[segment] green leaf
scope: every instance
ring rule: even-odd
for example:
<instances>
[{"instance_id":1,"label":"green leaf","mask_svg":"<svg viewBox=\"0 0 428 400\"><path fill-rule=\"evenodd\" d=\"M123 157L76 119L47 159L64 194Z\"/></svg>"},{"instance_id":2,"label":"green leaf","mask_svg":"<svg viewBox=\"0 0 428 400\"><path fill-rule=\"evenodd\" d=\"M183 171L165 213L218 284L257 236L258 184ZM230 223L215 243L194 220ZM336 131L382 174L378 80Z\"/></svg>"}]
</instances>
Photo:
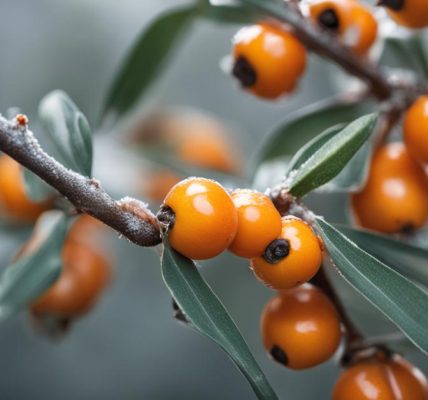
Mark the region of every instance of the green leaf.
<instances>
[{"instance_id":1,"label":"green leaf","mask_svg":"<svg viewBox=\"0 0 428 400\"><path fill-rule=\"evenodd\" d=\"M360 190L366 181L369 171L373 145L372 141L368 141L361 146L361 147L337 176L318 189L319 192L356 192Z\"/></svg>"},{"instance_id":2,"label":"green leaf","mask_svg":"<svg viewBox=\"0 0 428 400\"><path fill-rule=\"evenodd\" d=\"M92 147L92 135L88 122L85 117L66 93L57 89L45 96L40 103L39 108L39 119L49 135L58 153L58 157L65 166L75 171L91 177L93 152Z\"/></svg>"},{"instance_id":3,"label":"green leaf","mask_svg":"<svg viewBox=\"0 0 428 400\"><path fill-rule=\"evenodd\" d=\"M140 98L162 69L168 58L195 16L195 6L185 7L186 8L175 9L162 15L157 19L142 33L133 46L116 76L108 93L106 101L102 111L103 119L107 116L114 120L118 118L132 107L136 101Z\"/></svg>"},{"instance_id":4,"label":"green leaf","mask_svg":"<svg viewBox=\"0 0 428 400\"><path fill-rule=\"evenodd\" d=\"M372 151L372 142L366 142L338 175L326 184L317 189L317 191L324 192L353 192L359 190L364 183L368 173L370 162L370 158ZM297 152L291 161L287 166L287 174L294 170L296 170L300 167L323 145L342 130L346 124L338 124L328 129L310 141Z\"/></svg>"},{"instance_id":5,"label":"green leaf","mask_svg":"<svg viewBox=\"0 0 428 400\"><path fill-rule=\"evenodd\" d=\"M27 195L32 201L36 202L40 202L45 200L55 192L55 190L36 175L32 172L27 169L23 169L23 174L25 189Z\"/></svg>"},{"instance_id":6,"label":"green leaf","mask_svg":"<svg viewBox=\"0 0 428 400\"><path fill-rule=\"evenodd\" d=\"M360 101L356 102L352 101L345 97L334 97L313 104L291 115L277 128L268 136L257 153L255 158L252 163L252 175L254 175L258 168L262 163L275 158L294 155L298 150L302 146L321 132L339 123L347 123L364 114L371 108L370 103Z\"/></svg>"},{"instance_id":7,"label":"green leaf","mask_svg":"<svg viewBox=\"0 0 428 400\"><path fill-rule=\"evenodd\" d=\"M339 174L360 148L368 139L373 131L377 118L377 114L371 114L361 117L345 127L342 131L331 138L325 143L297 170L289 177L288 184L290 193L296 196L301 197L306 194L326 183Z\"/></svg>"},{"instance_id":8,"label":"green leaf","mask_svg":"<svg viewBox=\"0 0 428 400\"><path fill-rule=\"evenodd\" d=\"M247 379L259 399L277 399L276 395L266 379L235 324L222 304L201 276L193 262L174 251L165 239L161 265L163 278L173 297L187 318L195 329L215 342L226 352Z\"/></svg>"},{"instance_id":9,"label":"green leaf","mask_svg":"<svg viewBox=\"0 0 428 400\"><path fill-rule=\"evenodd\" d=\"M202 16L210 20L220 23L245 24L255 22L258 18L258 14L254 12L247 7L239 5L233 4L223 5L211 5L208 1L208 4L204 7L202 12Z\"/></svg>"},{"instance_id":10,"label":"green leaf","mask_svg":"<svg viewBox=\"0 0 428 400\"><path fill-rule=\"evenodd\" d=\"M335 227L343 234L352 240L360 247L404 276L427 286L428 286L428 270L427 266L428 256L428 251L419 247L413 246L387 236L379 234L366 230L353 228L348 226L336 225Z\"/></svg>"},{"instance_id":11,"label":"green leaf","mask_svg":"<svg viewBox=\"0 0 428 400\"><path fill-rule=\"evenodd\" d=\"M399 327L404 334L417 346L424 352L428 353L428 299L428 294L411 281L378 260L360 248L353 242L321 218L316 218L316 226L323 239L329 254L339 271L348 282Z\"/></svg>"},{"instance_id":12,"label":"green leaf","mask_svg":"<svg viewBox=\"0 0 428 400\"><path fill-rule=\"evenodd\" d=\"M428 77L428 57L426 45L422 36L422 33L414 33L406 37L390 37L385 40L384 46L381 58L381 63L390 67L413 70L426 77Z\"/></svg>"},{"instance_id":13,"label":"green leaf","mask_svg":"<svg viewBox=\"0 0 428 400\"><path fill-rule=\"evenodd\" d=\"M44 214L41 222L43 232L40 233L42 242L36 250L29 255L22 258L5 268L0 275L0 320L6 319L20 311L37 298L55 281L59 275L62 267L61 253L63 244L67 230L67 219L63 213L55 212Z\"/></svg>"},{"instance_id":14,"label":"green leaf","mask_svg":"<svg viewBox=\"0 0 428 400\"><path fill-rule=\"evenodd\" d=\"M324 131L304 145L295 155L290 162L287 167L287 174L294 170L298 169L319 149L327 142L341 131L342 131L346 124L338 124L329 128Z\"/></svg>"}]
</instances>

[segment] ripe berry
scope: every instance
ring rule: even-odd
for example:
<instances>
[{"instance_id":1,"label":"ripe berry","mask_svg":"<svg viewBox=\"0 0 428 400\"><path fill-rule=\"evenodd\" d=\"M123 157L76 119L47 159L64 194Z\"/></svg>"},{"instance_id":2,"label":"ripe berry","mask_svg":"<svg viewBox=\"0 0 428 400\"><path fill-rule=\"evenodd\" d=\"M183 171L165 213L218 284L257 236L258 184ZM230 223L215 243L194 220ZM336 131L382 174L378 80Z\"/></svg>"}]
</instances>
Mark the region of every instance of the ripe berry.
<instances>
[{"instance_id":1,"label":"ripe berry","mask_svg":"<svg viewBox=\"0 0 428 400\"><path fill-rule=\"evenodd\" d=\"M422 168L410 155L403 143L396 142L387 144L380 148L373 157L367 183L361 191L351 196L352 207L358 224L367 228L386 233L392 233L417 229L424 225L428 217L428 180Z\"/></svg>"},{"instance_id":2,"label":"ripe berry","mask_svg":"<svg viewBox=\"0 0 428 400\"><path fill-rule=\"evenodd\" d=\"M281 232L281 216L267 195L251 190L238 189L230 194L238 212L238 228L237 233L229 248L230 251L239 256L249 258L260 256L263 254L266 248Z\"/></svg>"},{"instance_id":3,"label":"ripe berry","mask_svg":"<svg viewBox=\"0 0 428 400\"><path fill-rule=\"evenodd\" d=\"M40 315L47 315L61 317L77 317L87 312L94 304L109 280L110 274L110 267L108 262L105 257L87 245L68 239L64 245L62 258L63 262L63 269L59 278L43 295L32 304L31 308L34 313Z\"/></svg>"},{"instance_id":4,"label":"ripe berry","mask_svg":"<svg viewBox=\"0 0 428 400\"><path fill-rule=\"evenodd\" d=\"M354 365L341 374L333 390L333 400L392 400L396 399L405 400L428 400L428 390L427 381L424 375L412 365L400 357L395 356L391 359L383 360L378 360L374 359L360 362Z\"/></svg>"},{"instance_id":5,"label":"ripe berry","mask_svg":"<svg viewBox=\"0 0 428 400\"><path fill-rule=\"evenodd\" d=\"M198 260L211 258L226 250L236 235L238 224L238 214L231 197L219 183L209 179L192 177L180 182L173 187L164 199L164 203L157 217L162 221L170 224L169 240L172 247L178 252L191 259Z\"/></svg>"},{"instance_id":6,"label":"ripe berry","mask_svg":"<svg viewBox=\"0 0 428 400\"><path fill-rule=\"evenodd\" d=\"M240 157L235 144L231 138L231 132L217 120L209 116L194 111L172 110L162 110L150 114L140 121L136 125L130 132L131 139L133 143L147 147L154 146L157 150L161 149L170 153L180 161L189 165L234 174L239 172Z\"/></svg>"},{"instance_id":7,"label":"ripe berry","mask_svg":"<svg viewBox=\"0 0 428 400\"><path fill-rule=\"evenodd\" d=\"M142 191L145 197L157 202L162 202L165 197L174 185L178 183L181 180L177 174L171 170L164 168L166 169L153 170L146 174L144 174L144 178L141 184Z\"/></svg>"},{"instance_id":8,"label":"ripe berry","mask_svg":"<svg viewBox=\"0 0 428 400\"><path fill-rule=\"evenodd\" d=\"M341 328L339 316L333 304L320 290L308 283L299 287L281 292L266 305L261 320L261 325L263 340L266 349L276 361L292 369L296 370L310 368L320 364L329 359L335 352L340 342L341 336Z\"/></svg>"},{"instance_id":9,"label":"ripe berry","mask_svg":"<svg viewBox=\"0 0 428 400\"><path fill-rule=\"evenodd\" d=\"M328 30L337 35L342 42L356 53L363 56L371 47L375 41L377 36L377 23L370 10L354 0L313 0L310 4L309 10L312 20L322 28Z\"/></svg>"},{"instance_id":10,"label":"ripe berry","mask_svg":"<svg viewBox=\"0 0 428 400\"><path fill-rule=\"evenodd\" d=\"M235 148L234 144L227 135L225 128L216 121L205 116L198 116L195 115L182 118L182 128L175 138L175 150L177 157L185 163L193 166L215 170L227 173L237 173L239 169L239 156Z\"/></svg>"},{"instance_id":11,"label":"ripe berry","mask_svg":"<svg viewBox=\"0 0 428 400\"><path fill-rule=\"evenodd\" d=\"M22 168L17 162L8 156L2 155L0 158L0 209L3 216L12 220L25 223L33 222L45 211L49 208L51 202L45 202L37 203L30 200L25 191L24 182L22 176Z\"/></svg>"},{"instance_id":12,"label":"ripe berry","mask_svg":"<svg viewBox=\"0 0 428 400\"><path fill-rule=\"evenodd\" d=\"M299 41L290 33L279 26L264 24L259 24L242 28L234 37L233 59L234 58L233 74L240 82L243 87L260 97L270 99L274 99L286 93L292 92L298 80L305 70L306 62L306 51Z\"/></svg>"},{"instance_id":13,"label":"ripe berry","mask_svg":"<svg viewBox=\"0 0 428 400\"><path fill-rule=\"evenodd\" d=\"M312 229L307 223L300 219L295 217L284 217L282 220L282 229L281 233L277 238L266 250L264 256L251 259L251 266L256 276L267 285L278 290L292 288L311 279L317 272L321 265L323 254L319 238L315 234Z\"/></svg>"},{"instance_id":14,"label":"ripe berry","mask_svg":"<svg viewBox=\"0 0 428 400\"><path fill-rule=\"evenodd\" d=\"M407 111L405 116L403 128L404 140L408 150L412 156L422 163L428 163L428 96L420 96Z\"/></svg>"},{"instance_id":15,"label":"ripe berry","mask_svg":"<svg viewBox=\"0 0 428 400\"><path fill-rule=\"evenodd\" d=\"M428 26L428 2L425 0L380 0L379 5L386 7L388 13L392 19L399 24L411 28L422 28Z\"/></svg>"}]
</instances>

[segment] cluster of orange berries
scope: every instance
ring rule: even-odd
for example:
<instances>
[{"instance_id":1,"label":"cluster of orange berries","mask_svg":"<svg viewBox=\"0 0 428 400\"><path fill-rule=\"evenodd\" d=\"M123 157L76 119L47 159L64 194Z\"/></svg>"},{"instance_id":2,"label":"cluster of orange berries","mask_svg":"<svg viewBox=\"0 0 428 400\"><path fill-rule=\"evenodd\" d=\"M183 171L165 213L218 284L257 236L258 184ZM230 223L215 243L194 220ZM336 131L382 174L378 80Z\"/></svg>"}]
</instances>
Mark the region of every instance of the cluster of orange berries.
<instances>
[{"instance_id":1,"label":"cluster of orange berries","mask_svg":"<svg viewBox=\"0 0 428 400\"><path fill-rule=\"evenodd\" d=\"M214 257L227 249L238 256L250 259L251 268L257 277L268 286L278 291L278 295L267 305L262 318L262 332L265 345L273 358L293 369L309 368L326 360L333 354L339 345L341 334L340 319L333 304L320 290L309 284L304 284L315 276L321 265L323 257L323 248L321 240L306 222L293 216L281 216L268 196L252 190L237 189L229 193L217 182L202 178L189 178L174 186L166 197L158 215L159 220L164 223L169 231L169 240L172 247L186 257L199 260Z\"/></svg>"},{"instance_id":2,"label":"cluster of orange berries","mask_svg":"<svg viewBox=\"0 0 428 400\"><path fill-rule=\"evenodd\" d=\"M394 142L383 145L376 152L372 160L367 183L360 192L352 195L351 201L356 221L361 226L385 233L410 232L425 225L428 218L428 176L425 168L428 163L428 137L427 133L428 121L428 96L422 96L415 101L407 111L404 117L403 130L404 142Z\"/></svg>"},{"instance_id":3,"label":"cluster of orange berries","mask_svg":"<svg viewBox=\"0 0 428 400\"><path fill-rule=\"evenodd\" d=\"M86 215L78 218L70 230L64 246L62 255L63 265L62 273L55 283L38 299L31 306L33 315L54 317L64 319L76 318L90 310L107 284L110 274L110 264L102 251L97 249L93 240L100 232L101 223ZM22 175L22 166L8 156L2 155L0 159L0 211L2 218L15 223L34 223L42 213L52 208L54 201L33 202L27 196ZM40 236L36 226L34 235L18 253L17 258L30 254L37 247Z\"/></svg>"},{"instance_id":4,"label":"cluster of orange berries","mask_svg":"<svg viewBox=\"0 0 428 400\"><path fill-rule=\"evenodd\" d=\"M265 22L242 28L235 36L233 42L233 64L232 73L239 81L243 88L262 98L275 99L294 90L306 67L306 50L302 43L283 25ZM308 5L308 16L312 23L336 36L339 41L358 56L366 56L377 39L378 24L370 9L356 0L309 0ZM396 22L407 27L417 28L428 26L428 2L424 0L381 0L380 5L385 6L388 12Z\"/></svg>"},{"instance_id":5,"label":"cluster of orange berries","mask_svg":"<svg viewBox=\"0 0 428 400\"><path fill-rule=\"evenodd\" d=\"M62 252L63 269L59 277L51 287L31 304L31 311L35 317L42 317L56 318L60 320L73 320L90 311L108 284L111 274L111 263L105 254L104 248L99 250L92 240L100 233L101 223L91 217L85 215L78 218L68 233ZM37 231L32 239L37 240ZM24 248L24 253L28 249Z\"/></svg>"},{"instance_id":6,"label":"cluster of orange berries","mask_svg":"<svg viewBox=\"0 0 428 400\"><path fill-rule=\"evenodd\" d=\"M295 370L310 368L325 362L337 351L341 340L342 332L340 317L333 303L321 290L307 282L317 274L323 260L323 246L320 239L306 222L293 216L281 217L269 197L256 191L238 189L229 193L217 182L203 178L189 178L175 185L167 195L157 217L168 232L169 241L173 248L188 258L200 260L211 258L227 249L238 256L249 258L253 271L258 278L279 293L265 305L261 320L261 328L264 345L272 358L281 364ZM366 357L351 365L340 377L335 387L333 400L366 399L391 399L398 392L403 400L428 400L428 386L422 374L396 355L383 358L375 357ZM370 397L373 390L381 397Z\"/></svg>"}]
</instances>

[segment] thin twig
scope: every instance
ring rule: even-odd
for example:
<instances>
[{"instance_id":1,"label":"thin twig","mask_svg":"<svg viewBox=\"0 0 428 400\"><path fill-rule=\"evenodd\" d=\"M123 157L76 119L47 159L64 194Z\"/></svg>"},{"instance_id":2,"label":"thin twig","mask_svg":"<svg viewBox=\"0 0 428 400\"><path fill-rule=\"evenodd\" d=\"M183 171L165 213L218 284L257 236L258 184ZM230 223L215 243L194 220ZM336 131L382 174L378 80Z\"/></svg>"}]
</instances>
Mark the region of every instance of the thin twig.
<instances>
[{"instance_id":1,"label":"thin twig","mask_svg":"<svg viewBox=\"0 0 428 400\"><path fill-rule=\"evenodd\" d=\"M37 175L71 202L78 211L86 213L100 220L137 245L146 246L154 246L161 242L159 225L156 218L143 203L134 199L126 198L119 201L113 200L102 188L99 182L93 178L85 177L65 167L49 155L42 149L32 133L23 121L15 120L9 121L0 115L0 150L12 157L22 165Z\"/></svg>"},{"instance_id":2,"label":"thin twig","mask_svg":"<svg viewBox=\"0 0 428 400\"><path fill-rule=\"evenodd\" d=\"M349 317L342 303L326 274L325 268L324 264L320 269L318 273L311 281L315 285L321 289L330 299L334 303L339 314L344 327L345 327L345 335L346 343L345 354L351 349L353 348L355 343L360 343L362 339L362 335L353 322Z\"/></svg>"},{"instance_id":3,"label":"thin twig","mask_svg":"<svg viewBox=\"0 0 428 400\"><path fill-rule=\"evenodd\" d=\"M395 87L378 68L373 65L367 60L354 54L347 48L339 43L334 36L325 31L321 31L318 27L311 23L295 9L295 5L288 2L251 0L241 0L242 3L247 4L287 24L292 30L294 34L304 45L315 53L334 62L352 75L356 76L368 84L373 95L380 100L385 100L391 97Z\"/></svg>"}]
</instances>

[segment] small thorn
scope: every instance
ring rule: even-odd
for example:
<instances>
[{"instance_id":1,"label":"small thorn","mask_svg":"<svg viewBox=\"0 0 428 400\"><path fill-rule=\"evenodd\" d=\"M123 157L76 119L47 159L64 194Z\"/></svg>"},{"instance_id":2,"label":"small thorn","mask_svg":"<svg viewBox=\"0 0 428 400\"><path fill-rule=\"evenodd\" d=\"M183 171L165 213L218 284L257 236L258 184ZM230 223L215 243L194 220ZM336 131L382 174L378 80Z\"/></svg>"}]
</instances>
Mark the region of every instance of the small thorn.
<instances>
[{"instance_id":1,"label":"small thorn","mask_svg":"<svg viewBox=\"0 0 428 400\"><path fill-rule=\"evenodd\" d=\"M188 324L189 322L184 313L174 299L172 299L172 307L174 312L173 315L174 318L183 323Z\"/></svg>"}]
</instances>

